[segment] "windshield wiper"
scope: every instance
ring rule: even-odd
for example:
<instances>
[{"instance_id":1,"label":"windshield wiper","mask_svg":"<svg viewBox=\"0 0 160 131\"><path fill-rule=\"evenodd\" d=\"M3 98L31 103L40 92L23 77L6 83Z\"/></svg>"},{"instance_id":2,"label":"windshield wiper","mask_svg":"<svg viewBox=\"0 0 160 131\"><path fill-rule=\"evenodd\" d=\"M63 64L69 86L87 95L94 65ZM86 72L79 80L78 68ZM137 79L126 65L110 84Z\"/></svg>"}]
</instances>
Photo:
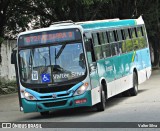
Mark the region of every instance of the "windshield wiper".
<instances>
[{"instance_id":1,"label":"windshield wiper","mask_svg":"<svg viewBox=\"0 0 160 131\"><path fill-rule=\"evenodd\" d=\"M55 57L55 59L58 59L61 54L63 51L66 45L65 43L63 46L62 44L62 46Z\"/></svg>"}]
</instances>

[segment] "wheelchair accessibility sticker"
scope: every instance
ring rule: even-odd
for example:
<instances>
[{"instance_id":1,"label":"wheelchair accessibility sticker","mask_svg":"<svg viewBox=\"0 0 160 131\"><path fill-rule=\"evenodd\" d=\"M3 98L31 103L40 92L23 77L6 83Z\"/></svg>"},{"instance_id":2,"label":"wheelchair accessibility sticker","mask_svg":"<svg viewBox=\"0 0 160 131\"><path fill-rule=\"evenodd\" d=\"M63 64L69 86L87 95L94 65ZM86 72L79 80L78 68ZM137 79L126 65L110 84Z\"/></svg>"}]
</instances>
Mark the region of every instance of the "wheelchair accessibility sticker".
<instances>
[{"instance_id":1,"label":"wheelchair accessibility sticker","mask_svg":"<svg viewBox=\"0 0 160 131\"><path fill-rule=\"evenodd\" d=\"M43 83L47 83L50 82L51 78L50 80L50 74L49 73L47 74L41 74L41 78Z\"/></svg>"}]
</instances>

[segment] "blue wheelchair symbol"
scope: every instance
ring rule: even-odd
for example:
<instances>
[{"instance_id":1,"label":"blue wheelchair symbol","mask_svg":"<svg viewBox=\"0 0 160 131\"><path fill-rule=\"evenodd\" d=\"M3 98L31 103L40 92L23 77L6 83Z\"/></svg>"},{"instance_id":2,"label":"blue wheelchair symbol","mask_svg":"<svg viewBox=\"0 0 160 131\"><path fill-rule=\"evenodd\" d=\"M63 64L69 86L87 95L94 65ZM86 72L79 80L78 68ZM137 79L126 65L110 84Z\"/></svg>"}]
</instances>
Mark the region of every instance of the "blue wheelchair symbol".
<instances>
[{"instance_id":1,"label":"blue wheelchair symbol","mask_svg":"<svg viewBox=\"0 0 160 131\"><path fill-rule=\"evenodd\" d=\"M42 81L43 83L47 83L50 82L50 74L41 74Z\"/></svg>"}]
</instances>

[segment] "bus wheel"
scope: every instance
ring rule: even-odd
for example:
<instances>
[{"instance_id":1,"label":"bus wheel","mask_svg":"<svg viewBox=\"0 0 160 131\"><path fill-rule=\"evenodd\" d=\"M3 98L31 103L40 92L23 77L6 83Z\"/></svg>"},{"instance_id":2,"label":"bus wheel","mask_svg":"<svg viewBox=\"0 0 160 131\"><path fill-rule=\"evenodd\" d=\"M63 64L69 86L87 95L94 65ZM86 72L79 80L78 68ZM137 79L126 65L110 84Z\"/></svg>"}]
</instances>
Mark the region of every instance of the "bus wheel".
<instances>
[{"instance_id":1,"label":"bus wheel","mask_svg":"<svg viewBox=\"0 0 160 131\"><path fill-rule=\"evenodd\" d=\"M104 111L105 110L106 100L105 93L103 89L101 91L101 102L96 105L97 111Z\"/></svg>"},{"instance_id":2,"label":"bus wheel","mask_svg":"<svg viewBox=\"0 0 160 131\"><path fill-rule=\"evenodd\" d=\"M49 111L44 111L46 112L40 112L41 116L48 116L49 115Z\"/></svg>"},{"instance_id":3,"label":"bus wheel","mask_svg":"<svg viewBox=\"0 0 160 131\"><path fill-rule=\"evenodd\" d=\"M136 96L138 93L138 78L136 73L134 71L133 73L133 88L130 89L129 92L131 96Z\"/></svg>"},{"instance_id":4,"label":"bus wheel","mask_svg":"<svg viewBox=\"0 0 160 131\"><path fill-rule=\"evenodd\" d=\"M130 96L130 92L127 90L128 91L124 91L122 94L122 96L126 97Z\"/></svg>"}]
</instances>

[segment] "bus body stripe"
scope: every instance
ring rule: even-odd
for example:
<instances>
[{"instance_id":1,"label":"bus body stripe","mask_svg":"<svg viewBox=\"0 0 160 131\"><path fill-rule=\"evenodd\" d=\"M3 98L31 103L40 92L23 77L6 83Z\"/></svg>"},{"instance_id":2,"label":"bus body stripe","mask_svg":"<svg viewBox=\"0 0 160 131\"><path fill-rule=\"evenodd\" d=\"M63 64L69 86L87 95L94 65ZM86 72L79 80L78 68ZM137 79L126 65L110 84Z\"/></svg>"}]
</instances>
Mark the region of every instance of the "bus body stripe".
<instances>
[{"instance_id":1,"label":"bus body stripe","mask_svg":"<svg viewBox=\"0 0 160 131\"><path fill-rule=\"evenodd\" d=\"M132 61L133 63L135 58L136 52L136 51L135 50L132 57Z\"/></svg>"}]
</instances>

